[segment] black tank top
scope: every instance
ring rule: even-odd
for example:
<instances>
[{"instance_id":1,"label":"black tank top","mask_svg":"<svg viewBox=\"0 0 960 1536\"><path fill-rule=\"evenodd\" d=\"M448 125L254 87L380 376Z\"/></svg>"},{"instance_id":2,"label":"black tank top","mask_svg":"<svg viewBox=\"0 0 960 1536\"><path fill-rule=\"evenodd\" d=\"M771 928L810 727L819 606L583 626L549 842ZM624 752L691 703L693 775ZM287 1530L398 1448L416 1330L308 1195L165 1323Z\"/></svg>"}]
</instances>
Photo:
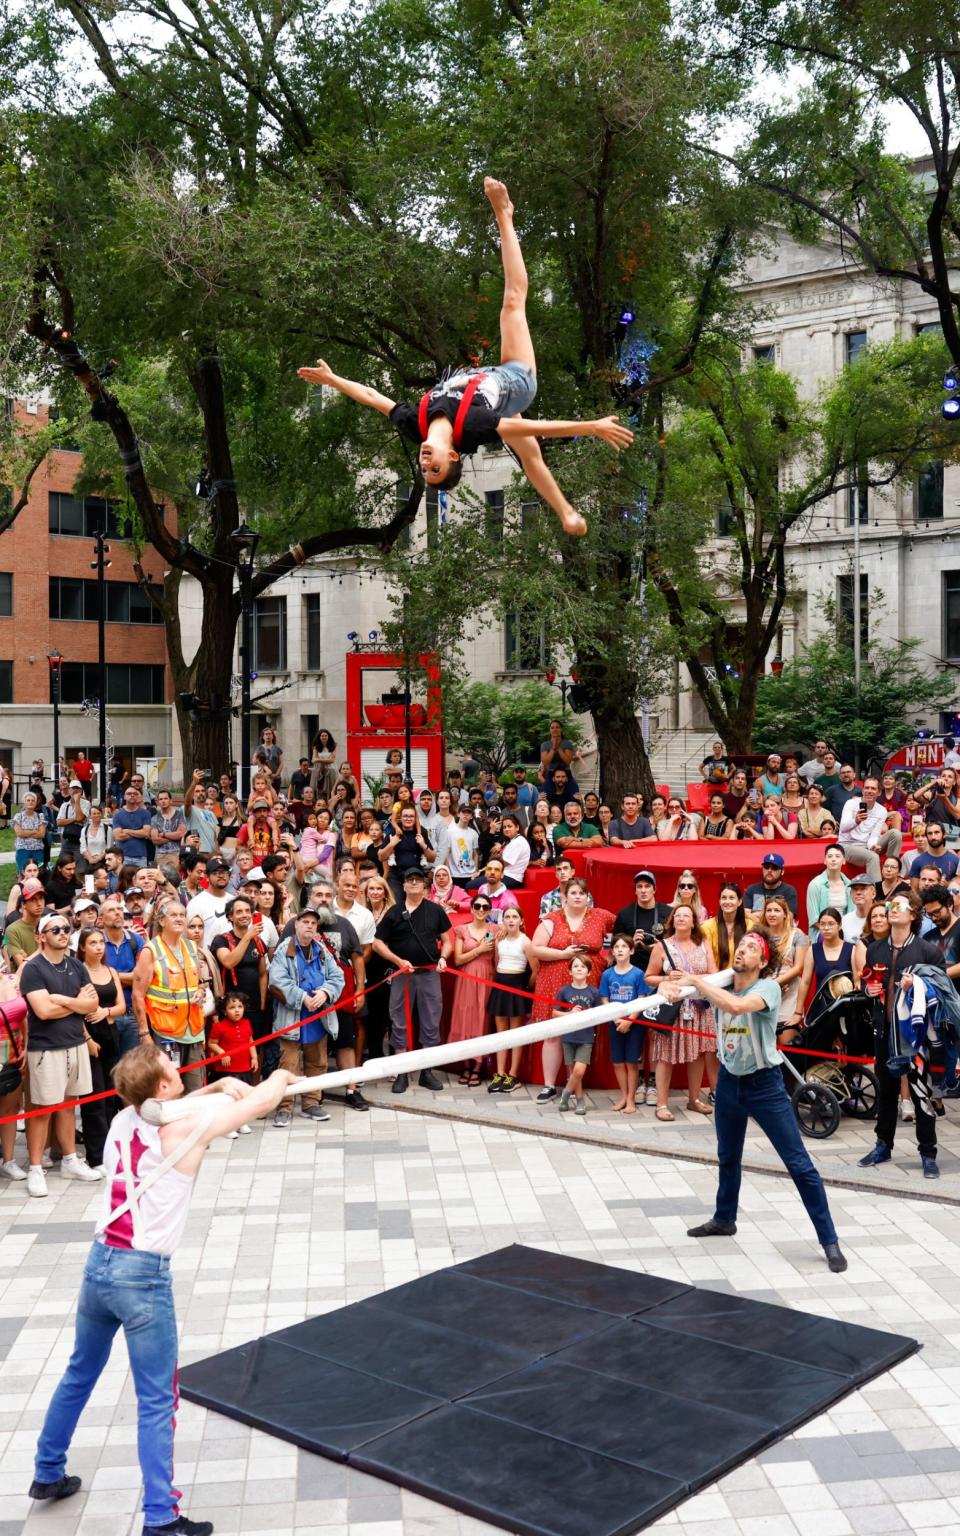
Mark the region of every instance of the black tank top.
<instances>
[{"instance_id":1,"label":"black tank top","mask_svg":"<svg viewBox=\"0 0 960 1536\"><path fill-rule=\"evenodd\" d=\"M117 1001L117 987L115 981L111 978L106 984L100 984L93 982L100 1006L106 1008L113 1007Z\"/></svg>"}]
</instances>

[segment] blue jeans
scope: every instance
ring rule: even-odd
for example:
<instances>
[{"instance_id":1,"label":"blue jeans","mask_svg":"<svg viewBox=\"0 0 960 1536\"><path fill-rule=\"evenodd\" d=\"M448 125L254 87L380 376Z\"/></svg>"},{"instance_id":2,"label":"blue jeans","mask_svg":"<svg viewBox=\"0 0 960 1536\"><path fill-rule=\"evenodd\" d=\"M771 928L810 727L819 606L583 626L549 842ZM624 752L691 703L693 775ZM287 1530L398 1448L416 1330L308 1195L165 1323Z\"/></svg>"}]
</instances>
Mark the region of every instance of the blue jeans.
<instances>
[{"instance_id":1,"label":"blue jeans","mask_svg":"<svg viewBox=\"0 0 960 1536\"><path fill-rule=\"evenodd\" d=\"M114 1248L95 1242L88 1257L79 1299L74 1350L65 1373L52 1398L38 1442L34 1475L40 1482L54 1482L65 1474L67 1453L79 1419L108 1360L114 1335L121 1326L125 1335L138 1403L138 1454L144 1485L144 1520L149 1525L163 1525L177 1519L179 1493L172 1483L175 1416L177 1405L177 1333L168 1257Z\"/></svg>"},{"instance_id":2,"label":"blue jeans","mask_svg":"<svg viewBox=\"0 0 960 1536\"><path fill-rule=\"evenodd\" d=\"M139 1044L139 1027L132 1012L127 1012L117 1017L115 1023L118 1054L122 1056Z\"/></svg>"},{"instance_id":3,"label":"blue jeans","mask_svg":"<svg viewBox=\"0 0 960 1536\"><path fill-rule=\"evenodd\" d=\"M794 1181L821 1244L836 1243L837 1237L830 1213L823 1182L804 1145L796 1118L779 1068L771 1067L738 1077L721 1066L715 1097L714 1121L718 1144L719 1180L715 1214L719 1221L732 1222L736 1220L741 1180L743 1147L748 1120L753 1118L770 1141Z\"/></svg>"},{"instance_id":4,"label":"blue jeans","mask_svg":"<svg viewBox=\"0 0 960 1536\"><path fill-rule=\"evenodd\" d=\"M17 848L15 854L16 865L18 876L22 875L26 864L31 861L41 864L45 862L43 845L40 849Z\"/></svg>"}]
</instances>

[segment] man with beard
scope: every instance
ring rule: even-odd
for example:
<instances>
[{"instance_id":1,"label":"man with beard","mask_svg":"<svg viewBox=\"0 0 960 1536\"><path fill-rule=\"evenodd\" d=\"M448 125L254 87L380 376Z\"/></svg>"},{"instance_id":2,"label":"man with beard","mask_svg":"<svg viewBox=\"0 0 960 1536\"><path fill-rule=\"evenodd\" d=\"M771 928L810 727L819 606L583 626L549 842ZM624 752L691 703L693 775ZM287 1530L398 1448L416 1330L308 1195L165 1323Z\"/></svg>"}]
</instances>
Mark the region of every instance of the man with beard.
<instances>
[{"instance_id":1,"label":"man with beard","mask_svg":"<svg viewBox=\"0 0 960 1536\"><path fill-rule=\"evenodd\" d=\"M338 967L342 976L335 1055L337 1069L342 1070L356 1068L357 1009L361 1005L365 986L365 968L363 946L352 923L336 911L334 886L324 878L315 882L311 889L308 910L316 914L316 941ZM303 1026L302 1037L307 1043L320 1042L323 1062L318 1071L326 1071L327 1032L321 1021ZM351 1110L368 1111L369 1105L356 1083L350 1083L345 1094L345 1103ZM295 930L296 918L282 930L280 949Z\"/></svg>"},{"instance_id":2,"label":"man with beard","mask_svg":"<svg viewBox=\"0 0 960 1536\"><path fill-rule=\"evenodd\" d=\"M270 1015L267 1009L267 959L266 948L254 919L256 908L254 899L241 892L227 904L225 914L230 926L211 941L210 949L219 966L223 980L223 991L235 990L244 994L247 1003L246 1012L255 1040L269 1032ZM276 1042L269 1042L263 1049L264 1076L275 1069L277 1051L269 1048Z\"/></svg>"},{"instance_id":3,"label":"man with beard","mask_svg":"<svg viewBox=\"0 0 960 1536\"><path fill-rule=\"evenodd\" d=\"M632 935L635 950L633 963L645 972L654 947L662 933L671 913L671 906L656 902L656 878L653 872L642 868L634 876L635 900L617 913L614 928L615 933Z\"/></svg>"},{"instance_id":4,"label":"man with beard","mask_svg":"<svg viewBox=\"0 0 960 1536\"><path fill-rule=\"evenodd\" d=\"M189 900L186 907L188 921L199 914L204 920L204 945L209 948L217 935L223 932L227 924L226 909L229 898L230 866L220 858L207 860L206 871L207 887Z\"/></svg>"},{"instance_id":5,"label":"man with beard","mask_svg":"<svg viewBox=\"0 0 960 1536\"><path fill-rule=\"evenodd\" d=\"M940 823L928 822L926 830L927 851L916 856L910 866L910 880L915 892L918 888L918 878L923 869L932 867L937 870L940 881L951 881L955 876L959 868L957 855L946 849L944 829Z\"/></svg>"}]
</instances>

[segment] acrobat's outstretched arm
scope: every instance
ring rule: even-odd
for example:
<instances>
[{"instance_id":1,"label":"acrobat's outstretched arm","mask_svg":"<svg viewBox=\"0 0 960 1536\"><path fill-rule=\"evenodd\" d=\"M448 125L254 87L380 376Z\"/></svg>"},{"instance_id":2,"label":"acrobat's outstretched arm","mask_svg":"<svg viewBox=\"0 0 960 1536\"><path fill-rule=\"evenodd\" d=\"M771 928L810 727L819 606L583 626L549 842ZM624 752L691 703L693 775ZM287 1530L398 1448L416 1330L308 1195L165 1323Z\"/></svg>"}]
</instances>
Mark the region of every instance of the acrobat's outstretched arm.
<instances>
[{"instance_id":1,"label":"acrobat's outstretched arm","mask_svg":"<svg viewBox=\"0 0 960 1536\"><path fill-rule=\"evenodd\" d=\"M509 444L515 444L526 438L558 438L582 436L598 436L617 450L628 447L633 441L633 433L613 415L604 418L585 421L556 421L529 419L517 416L499 420L497 430L502 440Z\"/></svg>"},{"instance_id":2,"label":"acrobat's outstretched arm","mask_svg":"<svg viewBox=\"0 0 960 1536\"><path fill-rule=\"evenodd\" d=\"M297 375L309 383L328 386L361 404L372 408L387 416L394 408L395 402L373 388L336 375L322 359L318 359L316 366L299 368Z\"/></svg>"}]
</instances>

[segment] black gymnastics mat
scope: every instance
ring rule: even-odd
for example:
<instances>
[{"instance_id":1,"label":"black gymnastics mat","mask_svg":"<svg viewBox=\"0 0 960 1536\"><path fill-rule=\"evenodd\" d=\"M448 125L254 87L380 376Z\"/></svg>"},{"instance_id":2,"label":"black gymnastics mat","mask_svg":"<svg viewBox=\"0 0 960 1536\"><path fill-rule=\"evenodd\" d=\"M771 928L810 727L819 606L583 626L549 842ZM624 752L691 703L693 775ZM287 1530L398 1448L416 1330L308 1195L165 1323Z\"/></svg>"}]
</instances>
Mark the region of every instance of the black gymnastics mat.
<instances>
[{"instance_id":1,"label":"black gymnastics mat","mask_svg":"<svg viewBox=\"0 0 960 1536\"><path fill-rule=\"evenodd\" d=\"M623 1536L640 1528L918 1349L913 1339L515 1244L182 1368L179 1388L188 1399L523 1536Z\"/></svg>"}]
</instances>

